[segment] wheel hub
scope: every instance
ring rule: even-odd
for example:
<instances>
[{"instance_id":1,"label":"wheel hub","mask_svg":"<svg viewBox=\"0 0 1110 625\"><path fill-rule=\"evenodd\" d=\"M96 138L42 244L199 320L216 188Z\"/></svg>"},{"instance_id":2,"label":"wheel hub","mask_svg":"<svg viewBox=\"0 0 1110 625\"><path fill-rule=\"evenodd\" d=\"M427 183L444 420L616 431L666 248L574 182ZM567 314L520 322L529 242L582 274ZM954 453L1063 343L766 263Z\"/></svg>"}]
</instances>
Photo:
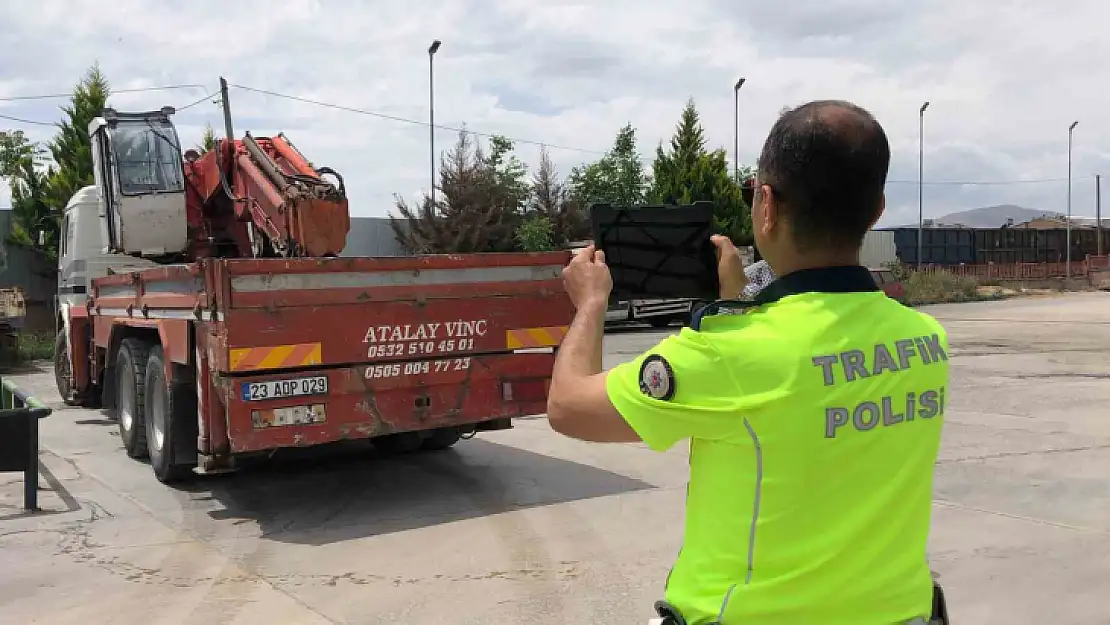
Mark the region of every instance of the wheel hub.
<instances>
[{"instance_id":1,"label":"wheel hub","mask_svg":"<svg viewBox=\"0 0 1110 625\"><path fill-rule=\"evenodd\" d=\"M155 450L160 452L163 448L166 429L165 390L161 384L152 389L147 389L151 396L151 403L148 407L151 417L150 422L152 430L150 438L151 445Z\"/></svg>"},{"instance_id":2,"label":"wheel hub","mask_svg":"<svg viewBox=\"0 0 1110 625\"><path fill-rule=\"evenodd\" d=\"M134 425L134 415L135 411L134 400L134 383L130 375L120 375L119 390L117 397L117 401L119 406L119 418L122 425L126 430L132 430Z\"/></svg>"}]
</instances>

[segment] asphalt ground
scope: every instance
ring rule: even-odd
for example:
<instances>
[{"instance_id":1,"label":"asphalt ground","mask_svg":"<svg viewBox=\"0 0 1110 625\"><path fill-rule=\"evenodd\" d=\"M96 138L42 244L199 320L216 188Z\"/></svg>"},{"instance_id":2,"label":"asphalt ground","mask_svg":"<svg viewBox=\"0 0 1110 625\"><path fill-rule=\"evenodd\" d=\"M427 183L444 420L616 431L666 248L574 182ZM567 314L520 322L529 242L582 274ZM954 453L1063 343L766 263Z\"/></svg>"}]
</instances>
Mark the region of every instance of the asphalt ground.
<instances>
[{"instance_id":1,"label":"asphalt ground","mask_svg":"<svg viewBox=\"0 0 1110 625\"><path fill-rule=\"evenodd\" d=\"M178 489L160 485L147 466L124 456L114 424L97 411L61 407L49 371L30 370L11 377L57 410L42 422L42 512L31 516L20 511L21 476L0 473L0 623L179 623L644 624L679 546L687 471L685 446L657 455L641 445L598 445L570 441L551 432L542 418L520 420L513 430L484 434L445 452L383 458L361 445L323 452L281 454L231 475L199 479ZM1110 624L1110 292L928 307L950 331L952 380L943 447L937 466L930 560L947 592L955 623ZM631 358L667 333L624 329L606 336L606 367Z\"/></svg>"}]
</instances>

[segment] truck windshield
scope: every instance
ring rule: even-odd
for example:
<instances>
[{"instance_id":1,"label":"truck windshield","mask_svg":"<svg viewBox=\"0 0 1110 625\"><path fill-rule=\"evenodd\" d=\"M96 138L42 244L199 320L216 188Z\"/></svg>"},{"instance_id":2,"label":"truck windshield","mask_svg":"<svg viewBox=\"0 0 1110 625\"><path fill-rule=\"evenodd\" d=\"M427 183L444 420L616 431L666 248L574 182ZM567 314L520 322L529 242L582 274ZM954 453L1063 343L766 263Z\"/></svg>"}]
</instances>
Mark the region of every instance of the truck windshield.
<instances>
[{"instance_id":1,"label":"truck windshield","mask_svg":"<svg viewBox=\"0 0 1110 625\"><path fill-rule=\"evenodd\" d=\"M118 124L112 131L113 152L118 166L121 194L128 195L183 191L182 158L173 126L165 122L151 120Z\"/></svg>"}]
</instances>

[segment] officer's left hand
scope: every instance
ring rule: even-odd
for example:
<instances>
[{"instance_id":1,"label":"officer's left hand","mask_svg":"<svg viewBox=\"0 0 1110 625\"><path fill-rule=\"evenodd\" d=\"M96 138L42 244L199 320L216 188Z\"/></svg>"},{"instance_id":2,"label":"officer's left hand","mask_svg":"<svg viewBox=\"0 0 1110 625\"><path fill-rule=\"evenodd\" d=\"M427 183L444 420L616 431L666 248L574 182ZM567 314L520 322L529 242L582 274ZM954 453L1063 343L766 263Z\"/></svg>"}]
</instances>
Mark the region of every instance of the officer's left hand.
<instances>
[{"instance_id":1,"label":"officer's left hand","mask_svg":"<svg viewBox=\"0 0 1110 625\"><path fill-rule=\"evenodd\" d=\"M743 262L738 250L728 237L721 235L712 235L711 240L717 249L718 269L720 289L719 297L723 299L735 299L739 298L744 288L748 283L748 279L744 272Z\"/></svg>"},{"instance_id":2,"label":"officer's left hand","mask_svg":"<svg viewBox=\"0 0 1110 625\"><path fill-rule=\"evenodd\" d=\"M602 308L607 308L609 294L612 288L612 278L608 267L605 263L604 253L591 244L585 248L579 250L562 272L566 291L577 310Z\"/></svg>"}]
</instances>

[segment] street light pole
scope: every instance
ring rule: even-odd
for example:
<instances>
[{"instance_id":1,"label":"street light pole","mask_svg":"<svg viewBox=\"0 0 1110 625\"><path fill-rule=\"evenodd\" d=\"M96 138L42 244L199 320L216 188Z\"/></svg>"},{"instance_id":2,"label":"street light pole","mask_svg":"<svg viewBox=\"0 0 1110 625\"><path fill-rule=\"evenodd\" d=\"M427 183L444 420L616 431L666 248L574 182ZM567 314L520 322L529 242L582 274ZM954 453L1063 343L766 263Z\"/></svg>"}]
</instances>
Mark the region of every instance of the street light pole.
<instances>
[{"instance_id":1,"label":"street light pole","mask_svg":"<svg viewBox=\"0 0 1110 625\"><path fill-rule=\"evenodd\" d=\"M1066 241L1066 278L1070 280L1071 274L1071 244L1072 212L1071 206L1072 198L1072 156L1073 132L1079 121L1073 121L1068 130L1068 167L1067 190Z\"/></svg>"},{"instance_id":2,"label":"street light pole","mask_svg":"<svg viewBox=\"0 0 1110 625\"><path fill-rule=\"evenodd\" d=\"M923 122L924 114L929 105L928 100L921 105L919 112L919 178L918 182L919 200L919 217L917 237L917 267L919 271L922 267L923 245Z\"/></svg>"},{"instance_id":3,"label":"street light pole","mask_svg":"<svg viewBox=\"0 0 1110 625\"><path fill-rule=\"evenodd\" d=\"M435 162L435 136L434 113L434 56L441 46L441 41L437 39L432 42L428 49L429 61L429 128L430 150L430 179L431 185L430 197L434 210L435 200L436 173Z\"/></svg>"},{"instance_id":4,"label":"street light pole","mask_svg":"<svg viewBox=\"0 0 1110 625\"><path fill-rule=\"evenodd\" d=\"M1103 256L1103 245L1102 241L1103 237L1101 211L1101 176L1096 174L1095 178L1096 186L1096 201L1095 205L1096 215L1096 233L1097 237L1096 244L1096 256Z\"/></svg>"},{"instance_id":5,"label":"street light pole","mask_svg":"<svg viewBox=\"0 0 1110 625\"><path fill-rule=\"evenodd\" d=\"M738 126L739 122L738 115L738 92L745 82L746 78L740 77L734 86L734 179L739 181L738 144Z\"/></svg>"}]
</instances>

